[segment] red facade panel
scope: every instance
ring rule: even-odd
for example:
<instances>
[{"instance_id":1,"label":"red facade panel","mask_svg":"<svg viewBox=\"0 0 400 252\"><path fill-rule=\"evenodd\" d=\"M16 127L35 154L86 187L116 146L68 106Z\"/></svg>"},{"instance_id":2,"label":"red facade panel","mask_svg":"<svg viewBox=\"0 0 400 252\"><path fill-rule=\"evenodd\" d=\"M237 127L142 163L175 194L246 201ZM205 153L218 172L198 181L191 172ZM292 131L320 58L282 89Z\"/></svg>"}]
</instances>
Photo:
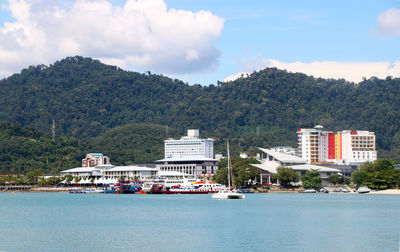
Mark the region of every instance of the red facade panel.
<instances>
[{"instance_id":1,"label":"red facade panel","mask_svg":"<svg viewBox=\"0 0 400 252\"><path fill-rule=\"evenodd\" d=\"M333 133L329 133L328 136L328 159L335 159L335 135Z\"/></svg>"}]
</instances>

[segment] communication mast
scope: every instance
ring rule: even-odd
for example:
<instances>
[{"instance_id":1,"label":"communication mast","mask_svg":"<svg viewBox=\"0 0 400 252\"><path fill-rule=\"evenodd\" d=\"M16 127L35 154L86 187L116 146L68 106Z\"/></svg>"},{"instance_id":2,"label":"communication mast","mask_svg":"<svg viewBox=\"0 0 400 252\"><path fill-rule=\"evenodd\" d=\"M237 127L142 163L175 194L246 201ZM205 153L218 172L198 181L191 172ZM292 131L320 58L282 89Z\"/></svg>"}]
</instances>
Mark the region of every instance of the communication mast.
<instances>
[{"instance_id":1,"label":"communication mast","mask_svg":"<svg viewBox=\"0 0 400 252\"><path fill-rule=\"evenodd\" d=\"M56 137L55 128L55 122L54 118L52 124L51 129L52 137L52 141L55 141L55 135Z\"/></svg>"}]
</instances>

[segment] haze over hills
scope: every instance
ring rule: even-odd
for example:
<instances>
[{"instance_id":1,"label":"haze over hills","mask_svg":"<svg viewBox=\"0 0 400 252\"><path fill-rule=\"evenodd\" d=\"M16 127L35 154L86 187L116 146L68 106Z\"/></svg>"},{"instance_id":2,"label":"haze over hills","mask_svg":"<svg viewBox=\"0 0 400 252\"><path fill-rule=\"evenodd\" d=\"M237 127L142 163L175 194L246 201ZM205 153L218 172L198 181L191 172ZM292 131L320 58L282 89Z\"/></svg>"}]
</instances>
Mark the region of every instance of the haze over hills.
<instances>
[{"instance_id":1,"label":"haze over hills","mask_svg":"<svg viewBox=\"0 0 400 252\"><path fill-rule=\"evenodd\" d=\"M113 66L106 65L96 60L77 56L63 59L49 66L40 65L31 67L0 81L0 120L9 122L22 126L29 126L41 131L49 132L52 119L56 120L56 134L75 138L84 142L87 149L115 153L119 149L125 158L111 157L116 163L135 162L152 162L161 155L162 141L158 143L161 147L150 148L144 145L132 145L127 149L118 144L118 136L134 143L142 134L151 136L153 130L160 138L152 139L151 143L166 138L165 126L169 127L171 136L177 137L184 134L188 128L199 128L202 136L216 138L216 151L223 151L223 143L226 138L231 138L233 151L255 151L256 147L289 144L296 147L296 129L302 127L311 127L320 124L330 131L346 129L374 131L377 137L378 157L400 159L400 79L389 77L385 79L370 78L357 84L339 80L315 78L299 73L292 73L274 68L268 68L231 82L218 83L210 86L192 85L160 75L145 73L128 72ZM136 148L135 159L131 160L125 156ZM157 149L155 156L144 154ZM151 127L140 127L142 123L151 124ZM105 147L107 142L114 143Z\"/></svg>"}]
</instances>

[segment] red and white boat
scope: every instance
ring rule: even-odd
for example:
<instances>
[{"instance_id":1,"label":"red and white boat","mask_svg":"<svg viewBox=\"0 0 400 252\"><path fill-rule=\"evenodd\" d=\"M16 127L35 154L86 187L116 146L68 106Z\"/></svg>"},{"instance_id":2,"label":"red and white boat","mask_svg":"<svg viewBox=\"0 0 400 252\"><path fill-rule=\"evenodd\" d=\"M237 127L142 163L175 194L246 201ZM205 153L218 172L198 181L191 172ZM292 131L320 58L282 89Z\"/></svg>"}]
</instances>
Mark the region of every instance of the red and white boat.
<instances>
[{"instance_id":1,"label":"red and white boat","mask_svg":"<svg viewBox=\"0 0 400 252\"><path fill-rule=\"evenodd\" d=\"M215 193L219 191L220 190L225 190L226 188L224 185L218 184L214 182L206 181L197 181L189 184L185 183L181 184L176 184L172 186L164 186L162 194L202 194Z\"/></svg>"}]
</instances>

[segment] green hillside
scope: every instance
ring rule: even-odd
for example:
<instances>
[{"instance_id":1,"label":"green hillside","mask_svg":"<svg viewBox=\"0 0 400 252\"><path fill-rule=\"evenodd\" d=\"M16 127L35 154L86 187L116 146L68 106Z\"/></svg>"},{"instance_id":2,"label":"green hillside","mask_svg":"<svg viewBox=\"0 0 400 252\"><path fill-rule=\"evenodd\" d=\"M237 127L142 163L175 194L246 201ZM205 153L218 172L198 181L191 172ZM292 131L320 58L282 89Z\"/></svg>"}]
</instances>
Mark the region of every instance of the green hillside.
<instances>
[{"instance_id":1,"label":"green hillside","mask_svg":"<svg viewBox=\"0 0 400 252\"><path fill-rule=\"evenodd\" d=\"M1 122L0 125L0 174L15 173L15 174L24 173L32 169L40 168L51 173L57 173L61 170L73 167L79 166L83 157L84 148L76 139L64 137L56 137L53 142L49 134L42 133L32 128L27 127L23 128L9 123Z\"/></svg>"},{"instance_id":2,"label":"green hillside","mask_svg":"<svg viewBox=\"0 0 400 252\"><path fill-rule=\"evenodd\" d=\"M225 138L231 138L233 153L246 150L254 151L258 146L268 147L279 144L296 145L296 130L301 127L312 127L320 123L330 130L373 130L377 136L378 156L400 160L400 79L389 77L385 79L370 78L358 84L350 83L343 80L336 80L316 78L298 73L291 73L273 68L267 68L235 81L208 86L192 85L160 75L130 72L87 58L77 56L67 58L48 66L33 66L0 82L0 120L14 123L23 126L29 126L47 133L54 118L56 122L56 134L75 137L85 143L85 154L88 148L105 153L117 162L151 162L159 157L166 126L174 130L174 136L183 136L188 128L199 128L202 136L216 138L216 152L223 152ZM160 145L149 149L155 152L151 155L145 154L149 146L141 144L137 147L132 144L132 151L116 148L118 142L129 143L133 142L144 143L140 135L135 133L128 139L127 133L133 125L143 123L163 126L155 126L161 133L153 138L149 142L161 140ZM112 154L119 156L115 159L109 152L113 149L117 150Z\"/></svg>"},{"instance_id":3,"label":"green hillside","mask_svg":"<svg viewBox=\"0 0 400 252\"><path fill-rule=\"evenodd\" d=\"M168 136L165 127L157 125L147 124L134 124L134 123L116 127L107 131L101 136L91 139L89 144L90 148L90 152L97 152L106 153L111 159L112 164L121 165L152 163L156 160L163 158L164 146L163 140L167 137L171 137L175 136L175 129L168 129Z\"/></svg>"}]
</instances>

